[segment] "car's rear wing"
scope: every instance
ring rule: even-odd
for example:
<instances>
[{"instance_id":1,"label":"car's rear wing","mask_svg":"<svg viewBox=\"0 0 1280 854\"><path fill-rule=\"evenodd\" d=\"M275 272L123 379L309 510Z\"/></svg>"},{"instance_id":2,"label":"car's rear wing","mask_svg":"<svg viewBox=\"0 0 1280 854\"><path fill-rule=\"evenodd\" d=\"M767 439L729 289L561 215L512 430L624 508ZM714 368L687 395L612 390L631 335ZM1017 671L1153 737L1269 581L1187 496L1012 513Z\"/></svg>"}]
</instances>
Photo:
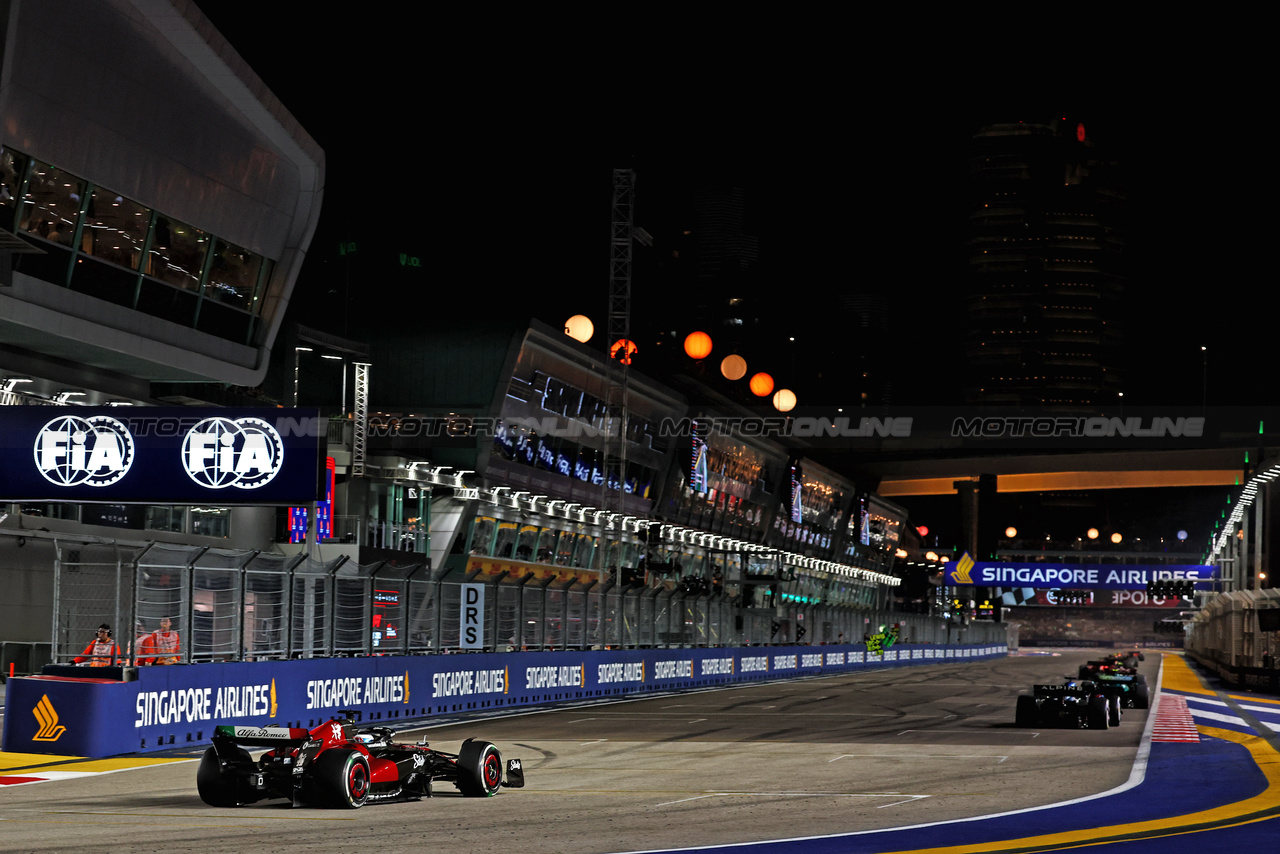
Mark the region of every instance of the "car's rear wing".
<instances>
[{"instance_id":1,"label":"car's rear wing","mask_svg":"<svg viewBox=\"0 0 1280 854\"><path fill-rule=\"evenodd\" d=\"M270 726L261 727L221 725L214 728L213 738L227 740L239 745L260 746L280 746L288 744L302 744L312 739L311 733L307 729Z\"/></svg>"},{"instance_id":2,"label":"car's rear wing","mask_svg":"<svg viewBox=\"0 0 1280 854\"><path fill-rule=\"evenodd\" d=\"M1080 682L1061 684L1039 684L1032 686L1035 696L1050 697L1082 696L1089 693L1089 686Z\"/></svg>"}]
</instances>

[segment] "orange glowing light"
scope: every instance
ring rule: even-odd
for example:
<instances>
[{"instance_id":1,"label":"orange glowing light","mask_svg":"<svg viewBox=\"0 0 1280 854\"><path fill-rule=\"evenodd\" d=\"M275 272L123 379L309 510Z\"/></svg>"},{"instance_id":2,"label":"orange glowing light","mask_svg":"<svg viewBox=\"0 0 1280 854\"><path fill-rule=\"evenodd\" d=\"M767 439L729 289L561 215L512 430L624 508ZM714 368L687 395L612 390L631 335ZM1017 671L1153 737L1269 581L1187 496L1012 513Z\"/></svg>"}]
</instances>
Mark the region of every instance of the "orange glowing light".
<instances>
[{"instance_id":1,"label":"orange glowing light","mask_svg":"<svg viewBox=\"0 0 1280 854\"><path fill-rule=\"evenodd\" d=\"M759 397L764 397L770 395L774 388L774 380L769 374L761 372L754 375L749 382L750 391L755 395Z\"/></svg>"},{"instance_id":2,"label":"orange glowing light","mask_svg":"<svg viewBox=\"0 0 1280 854\"><path fill-rule=\"evenodd\" d=\"M710 337L706 332L696 331L689 334L684 341L684 350L688 356L696 360L700 360L707 357L712 352L712 341Z\"/></svg>"},{"instance_id":3,"label":"orange glowing light","mask_svg":"<svg viewBox=\"0 0 1280 854\"><path fill-rule=\"evenodd\" d=\"M632 360L632 356L638 352L638 347L631 341L627 339L619 339L610 347L610 357L616 359L625 365L630 365Z\"/></svg>"},{"instance_id":4,"label":"orange glowing light","mask_svg":"<svg viewBox=\"0 0 1280 854\"><path fill-rule=\"evenodd\" d=\"M721 373L727 379L734 381L741 379L746 374L747 368L747 363L741 356L734 354L726 357L721 363Z\"/></svg>"},{"instance_id":5,"label":"orange glowing light","mask_svg":"<svg viewBox=\"0 0 1280 854\"><path fill-rule=\"evenodd\" d=\"M580 342L587 343L594 333L594 326L592 321L584 315L579 314L571 317L565 322L565 333L570 337Z\"/></svg>"}]
</instances>

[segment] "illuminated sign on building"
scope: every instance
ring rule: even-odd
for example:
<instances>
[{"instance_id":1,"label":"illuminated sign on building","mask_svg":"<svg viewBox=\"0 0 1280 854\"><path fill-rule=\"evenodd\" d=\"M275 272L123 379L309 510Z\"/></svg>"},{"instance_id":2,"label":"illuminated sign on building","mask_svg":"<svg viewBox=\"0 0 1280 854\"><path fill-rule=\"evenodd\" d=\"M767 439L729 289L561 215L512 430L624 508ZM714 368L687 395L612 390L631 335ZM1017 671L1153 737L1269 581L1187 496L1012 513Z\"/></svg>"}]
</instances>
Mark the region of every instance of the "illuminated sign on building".
<instances>
[{"instance_id":1,"label":"illuminated sign on building","mask_svg":"<svg viewBox=\"0 0 1280 854\"><path fill-rule=\"evenodd\" d=\"M55 501L124 504L280 504L309 503L317 497L317 469L328 426L315 409L257 409L139 408L122 415L121 410L86 407L5 407L0 414L0 453L7 462L0 470L0 501Z\"/></svg>"}]
</instances>

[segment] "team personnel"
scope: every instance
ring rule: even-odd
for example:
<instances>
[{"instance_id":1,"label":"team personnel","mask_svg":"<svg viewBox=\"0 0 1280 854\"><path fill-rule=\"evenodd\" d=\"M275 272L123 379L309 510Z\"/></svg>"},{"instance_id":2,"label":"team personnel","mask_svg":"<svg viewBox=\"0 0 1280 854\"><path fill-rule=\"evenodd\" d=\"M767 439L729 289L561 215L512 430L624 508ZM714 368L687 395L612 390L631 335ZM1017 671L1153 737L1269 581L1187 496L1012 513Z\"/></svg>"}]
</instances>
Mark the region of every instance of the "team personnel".
<instances>
[{"instance_id":1,"label":"team personnel","mask_svg":"<svg viewBox=\"0 0 1280 854\"><path fill-rule=\"evenodd\" d=\"M143 666L151 663L150 655L151 633L146 632L143 620L137 619L135 626L135 639L128 653L135 656L134 661L135 666Z\"/></svg>"},{"instance_id":2,"label":"team personnel","mask_svg":"<svg viewBox=\"0 0 1280 854\"><path fill-rule=\"evenodd\" d=\"M164 617L161 621L159 630L149 635L149 643L145 649L139 652L148 655L148 663L158 665L176 664L181 662L179 651L179 632L172 630L172 620L168 617Z\"/></svg>"},{"instance_id":3,"label":"team personnel","mask_svg":"<svg viewBox=\"0 0 1280 854\"><path fill-rule=\"evenodd\" d=\"M87 661L90 666L99 667L116 664L121 661L119 647L111 640L111 632L109 624L103 622L96 631L96 637L88 643L82 654L73 660L76 665Z\"/></svg>"}]
</instances>

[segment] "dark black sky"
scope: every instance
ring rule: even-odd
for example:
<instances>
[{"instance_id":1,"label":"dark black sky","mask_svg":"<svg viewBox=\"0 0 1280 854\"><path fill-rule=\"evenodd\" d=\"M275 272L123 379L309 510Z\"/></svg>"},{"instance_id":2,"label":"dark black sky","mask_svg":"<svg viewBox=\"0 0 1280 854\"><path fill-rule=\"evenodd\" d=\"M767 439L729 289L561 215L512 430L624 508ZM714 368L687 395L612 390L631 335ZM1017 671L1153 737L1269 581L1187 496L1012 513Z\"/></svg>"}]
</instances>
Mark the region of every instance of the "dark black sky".
<instances>
[{"instance_id":1,"label":"dark black sky","mask_svg":"<svg viewBox=\"0 0 1280 854\"><path fill-rule=\"evenodd\" d=\"M473 311L478 291L491 305L527 307L555 326L571 313L606 315L611 169L625 165L636 169L636 223L653 232L672 227L669 206L693 182L716 180L747 187L757 232L761 267L777 284L775 314L803 333L830 316L831 295L856 289L890 294L902 365L919 404L957 362L968 137L993 118L1071 116L1124 165L1129 217L1126 397L1134 403L1200 403L1205 379L1201 344L1209 344L1209 403L1270 403L1265 377L1275 365L1268 342L1245 333L1273 276L1265 260L1271 220L1257 209L1272 180L1256 170L1271 160L1265 133L1247 117L1254 112L1248 75L1205 49L1184 53L1158 43L1144 25L1110 20L1084 44L1002 34L992 43L970 41L938 20L932 29L868 21L856 32L798 17L706 22L636 10L636 18L444 20L416 3L298 15L316 6L201 0L201 8L327 152L327 186L317 250L323 251L351 224L405 232L434 266L439 287L415 296L441 312ZM634 304L649 296L637 279ZM316 285L304 275L299 292Z\"/></svg>"},{"instance_id":2,"label":"dark black sky","mask_svg":"<svg viewBox=\"0 0 1280 854\"><path fill-rule=\"evenodd\" d=\"M1275 347L1253 331L1270 312L1273 153L1257 87L1270 76L1234 31L1229 43L1209 43L1215 22L1129 21L1055 9L1051 28L1028 17L948 21L918 10L895 21L865 13L853 24L804 12L694 21L691 12L632 6L615 12L483 11L466 21L431 4L393 3L325 12L316 4L197 0L198 4L327 153L327 185L315 258L354 225L405 237L431 265L433 287L400 300L373 299L363 308L398 323L411 311L427 328L459 313L530 311L554 326L573 313L607 315L611 172L618 166L636 169L636 223L655 233L673 226L669 210L692 182L725 181L747 188L762 267L777 285L772 316L808 333L830 319L832 295L852 290L880 291L893 300L894 346L904 378L895 399L911 403L940 401L959 355L967 141L977 127L997 119L1068 117L1085 122L1093 139L1123 163L1129 215L1126 400L1136 404L1199 404L1206 377L1200 345L1209 344L1209 404L1271 404ZM1098 502L1085 515L1115 514L1115 524L1129 526L1133 508L1149 507L1147 536L1162 536L1203 522L1192 491ZM920 502L921 521L953 516L953 505ZM295 303L323 286L309 260ZM1066 509L1019 507L1038 519L1062 517ZM633 306L652 297L637 279Z\"/></svg>"}]
</instances>

